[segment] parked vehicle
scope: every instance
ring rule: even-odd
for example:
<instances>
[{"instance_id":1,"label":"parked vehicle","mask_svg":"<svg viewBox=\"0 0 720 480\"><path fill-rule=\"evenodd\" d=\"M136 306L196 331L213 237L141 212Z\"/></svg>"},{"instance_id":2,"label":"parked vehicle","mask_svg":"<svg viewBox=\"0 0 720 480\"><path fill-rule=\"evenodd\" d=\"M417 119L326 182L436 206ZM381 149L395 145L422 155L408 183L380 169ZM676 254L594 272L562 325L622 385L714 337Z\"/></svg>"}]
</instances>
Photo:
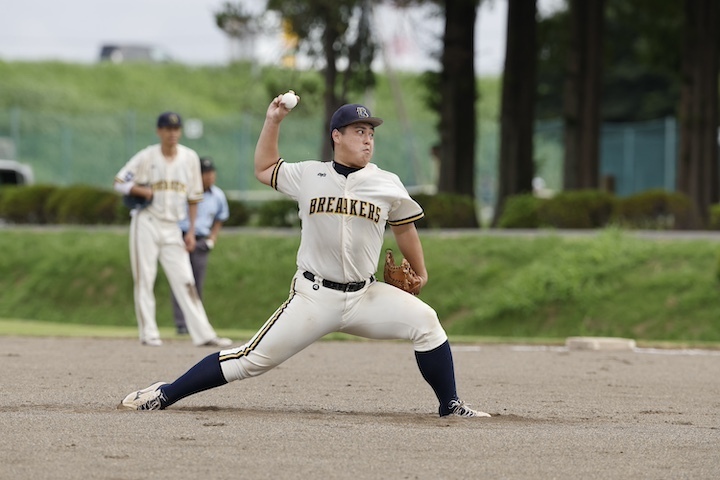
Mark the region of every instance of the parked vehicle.
<instances>
[{"instance_id":1,"label":"parked vehicle","mask_svg":"<svg viewBox=\"0 0 720 480\"><path fill-rule=\"evenodd\" d=\"M172 62L172 58L167 52L160 48L148 45L103 45L100 51L99 60L102 62L107 61L115 64L133 62L162 63Z\"/></svg>"},{"instance_id":2,"label":"parked vehicle","mask_svg":"<svg viewBox=\"0 0 720 480\"><path fill-rule=\"evenodd\" d=\"M34 183L34 174L31 166L19 162L14 160L0 160L0 187L4 185L30 185Z\"/></svg>"}]
</instances>

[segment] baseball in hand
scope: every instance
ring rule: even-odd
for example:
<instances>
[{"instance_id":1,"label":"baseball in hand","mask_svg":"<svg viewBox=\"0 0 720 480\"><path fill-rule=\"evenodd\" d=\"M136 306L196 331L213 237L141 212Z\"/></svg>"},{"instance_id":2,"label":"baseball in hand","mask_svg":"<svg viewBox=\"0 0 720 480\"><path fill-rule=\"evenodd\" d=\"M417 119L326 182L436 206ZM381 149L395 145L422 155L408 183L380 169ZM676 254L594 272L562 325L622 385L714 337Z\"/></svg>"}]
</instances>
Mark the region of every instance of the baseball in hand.
<instances>
[{"instance_id":1,"label":"baseball in hand","mask_svg":"<svg viewBox=\"0 0 720 480\"><path fill-rule=\"evenodd\" d=\"M281 104L285 106L289 110L293 109L297 104L297 96L293 90L290 90L286 93L282 95Z\"/></svg>"}]
</instances>

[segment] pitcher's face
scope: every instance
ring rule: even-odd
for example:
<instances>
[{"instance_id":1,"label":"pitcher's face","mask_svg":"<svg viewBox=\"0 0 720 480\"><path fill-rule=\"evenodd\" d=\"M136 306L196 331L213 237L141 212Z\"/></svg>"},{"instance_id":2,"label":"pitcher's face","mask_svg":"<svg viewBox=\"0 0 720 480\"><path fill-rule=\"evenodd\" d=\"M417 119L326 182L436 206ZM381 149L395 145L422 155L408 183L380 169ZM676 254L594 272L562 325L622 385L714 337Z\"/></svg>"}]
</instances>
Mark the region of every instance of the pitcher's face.
<instances>
[{"instance_id":1,"label":"pitcher's face","mask_svg":"<svg viewBox=\"0 0 720 480\"><path fill-rule=\"evenodd\" d=\"M334 157L337 162L347 166L360 168L364 167L371 161L374 151L374 128L371 124L359 122L347 126L340 130L333 131L333 139L335 142L335 152Z\"/></svg>"}]
</instances>

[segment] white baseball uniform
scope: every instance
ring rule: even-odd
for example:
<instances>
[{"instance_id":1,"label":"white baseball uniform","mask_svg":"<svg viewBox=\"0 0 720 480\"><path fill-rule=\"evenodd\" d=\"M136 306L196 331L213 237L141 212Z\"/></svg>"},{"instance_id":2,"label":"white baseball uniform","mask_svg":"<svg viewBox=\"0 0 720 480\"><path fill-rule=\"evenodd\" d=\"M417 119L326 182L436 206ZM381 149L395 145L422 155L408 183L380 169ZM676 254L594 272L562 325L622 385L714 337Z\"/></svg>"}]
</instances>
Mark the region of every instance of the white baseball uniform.
<instances>
[{"instance_id":1,"label":"white baseball uniform","mask_svg":"<svg viewBox=\"0 0 720 480\"><path fill-rule=\"evenodd\" d=\"M281 159L274 168L272 186L297 201L302 224L301 241L297 256L297 271L292 280L289 297L250 341L240 347L221 351L219 357L223 375L228 382L258 375L278 365L330 332L342 332L372 339L410 339L417 353L431 351L448 340L434 310L418 298L392 286L375 280L386 224L401 225L413 222L423 217L423 210L410 196L396 175L381 169L372 163L346 176L336 171L332 162L309 161L288 164Z\"/></svg>"},{"instance_id":2,"label":"white baseball uniform","mask_svg":"<svg viewBox=\"0 0 720 480\"><path fill-rule=\"evenodd\" d=\"M161 150L161 146L157 144L145 148L132 157L116 176L116 182L122 183L131 181L138 185L151 185L154 195L150 205L140 210L133 211L129 239L131 264L134 281L134 297L140 340L144 342L159 339L154 291L158 259L163 268L172 290L185 316L189 334L196 346L218 338L208 319L202 303L197 293L188 253L177 222L185 218L188 203L199 203L203 197L203 191L199 158L195 151L182 145L177 145L177 154L172 160L166 159Z\"/></svg>"}]
</instances>

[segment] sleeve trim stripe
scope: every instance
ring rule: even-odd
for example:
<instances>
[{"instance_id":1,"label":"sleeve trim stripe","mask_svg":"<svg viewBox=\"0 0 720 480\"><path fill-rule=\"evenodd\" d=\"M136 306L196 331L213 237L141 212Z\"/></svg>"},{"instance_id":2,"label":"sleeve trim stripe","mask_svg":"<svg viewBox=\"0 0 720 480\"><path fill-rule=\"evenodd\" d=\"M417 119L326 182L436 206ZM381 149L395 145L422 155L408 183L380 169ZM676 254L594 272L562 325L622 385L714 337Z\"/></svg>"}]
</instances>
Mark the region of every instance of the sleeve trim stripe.
<instances>
[{"instance_id":1,"label":"sleeve trim stripe","mask_svg":"<svg viewBox=\"0 0 720 480\"><path fill-rule=\"evenodd\" d=\"M420 212L420 213L414 216L392 221L388 220L388 224L392 226L395 226L402 225L414 222L424 217L424 212Z\"/></svg>"},{"instance_id":2,"label":"sleeve trim stripe","mask_svg":"<svg viewBox=\"0 0 720 480\"><path fill-rule=\"evenodd\" d=\"M285 161L281 158L279 158L272 173L271 180L271 187L277 190L277 178L279 169L281 165Z\"/></svg>"}]
</instances>

